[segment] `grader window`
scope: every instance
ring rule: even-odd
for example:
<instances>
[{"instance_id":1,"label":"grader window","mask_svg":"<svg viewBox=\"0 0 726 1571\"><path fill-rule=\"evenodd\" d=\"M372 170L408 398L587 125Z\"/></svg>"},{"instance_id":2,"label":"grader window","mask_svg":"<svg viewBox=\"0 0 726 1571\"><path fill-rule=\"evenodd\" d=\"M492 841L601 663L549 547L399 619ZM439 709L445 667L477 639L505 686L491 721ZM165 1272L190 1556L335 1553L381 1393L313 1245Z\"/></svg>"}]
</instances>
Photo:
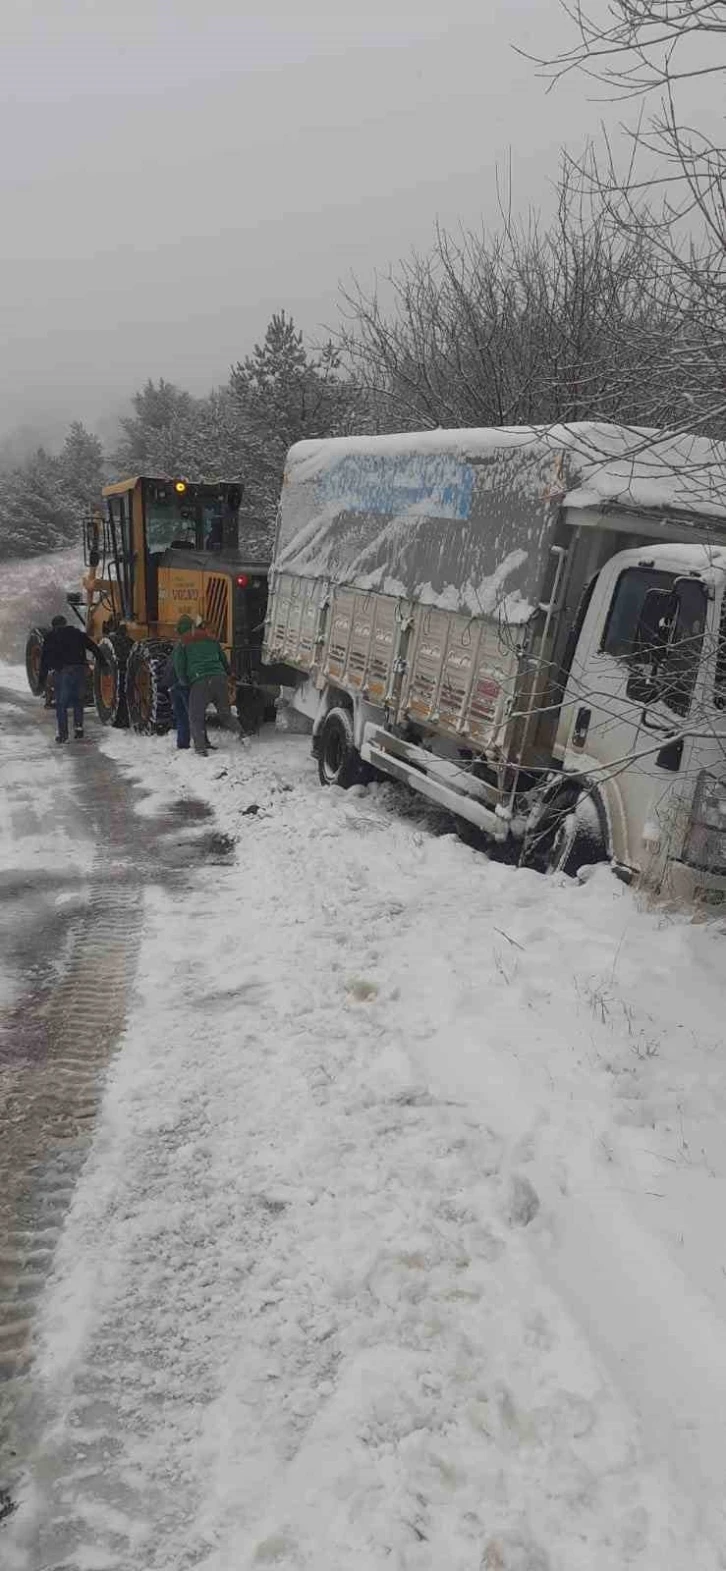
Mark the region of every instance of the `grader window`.
<instances>
[{"instance_id":1,"label":"grader window","mask_svg":"<svg viewBox=\"0 0 726 1571\"><path fill-rule=\"evenodd\" d=\"M151 551L161 551L179 543L199 549L202 543L198 511L195 501L187 495L177 495L172 487L154 486L147 489L145 504L147 549Z\"/></svg>"},{"instance_id":2,"label":"grader window","mask_svg":"<svg viewBox=\"0 0 726 1571\"><path fill-rule=\"evenodd\" d=\"M203 525L204 545L207 550L221 550L223 543L223 512L221 502L216 502L204 504L202 509L203 519Z\"/></svg>"},{"instance_id":3,"label":"grader window","mask_svg":"<svg viewBox=\"0 0 726 1571\"><path fill-rule=\"evenodd\" d=\"M182 481L144 479L143 492L147 550L153 554L172 548L190 548L199 551L236 552L238 515L241 493L240 486L224 484L208 485Z\"/></svg>"}]
</instances>

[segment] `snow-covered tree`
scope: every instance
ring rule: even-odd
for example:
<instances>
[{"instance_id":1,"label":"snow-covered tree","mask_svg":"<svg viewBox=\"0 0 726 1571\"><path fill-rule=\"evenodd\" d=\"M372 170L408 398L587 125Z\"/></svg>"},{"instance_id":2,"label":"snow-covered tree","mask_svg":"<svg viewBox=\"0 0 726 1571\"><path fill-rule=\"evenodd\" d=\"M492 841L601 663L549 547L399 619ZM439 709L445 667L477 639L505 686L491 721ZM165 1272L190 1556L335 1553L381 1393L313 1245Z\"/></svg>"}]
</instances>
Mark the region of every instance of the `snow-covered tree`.
<instances>
[{"instance_id":1,"label":"snow-covered tree","mask_svg":"<svg viewBox=\"0 0 726 1571\"><path fill-rule=\"evenodd\" d=\"M80 421L74 421L69 428L59 460L59 470L63 487L72 505L82 514L100 501L101 489L105 479L105 464L101 441L88 431Z\"/></svg>"},{"instance_id":2,"label":"snow-covered tree","mask_svg":"<svg viewBox=\"0 0 726 1571\"><path fill-rule=\"evenodd\" d=\"M653 366L661 363L663 342L678 329L679 320L668 268L644 223L626 234L613 229L606 205L584 195L573 170L564 165L557 214L548 226L534 213L519 221L504 215L498 232L462 232L455 238L438 228L430 253L403 260L387 275L385 296L355 288L344 297L347 322L342 341L360 379L366 386L379 429L572 421L593 418L656 424L671 416L678 389L672 378L654 377Z\"/></svg>"},{"instance_id":3,"label":"snow-covered tree","mask_svg":"<svg viewBox=\"0 0 726 1571\"><path fill-rule=\"evenodd\" d=\"M77 512L65 487L61 461L40 447L26 462L0 475L0 556L7 558L31 555L73 544L80 540Z\"/></svg>"},{"instance_id":4,"label":"snow-covered tree","mask_svg":"<svg viewBox=\"0 0 726 1571\"><path fill-rule=\"evenodd\" d=\"M331 341L311 352L305 347L303 336L283 310L272 317L261 344L256 344L252 353L231 370L230 392L239 413L243 446L245 479L249 504L263 516L273 519L277 508L286 452L293 443L304 438L341 435L361 426L365 413L361 388L343 370L341 353Z\"/></svg>"},{"instance_id":5,"label":"snow-covered tree","mask_svg":"<svg viewBox=\"0 0 726 1571\"><path fill-rule=\"evenodd\" d=\"M174 462L167 468L167 459L176 459L175 442L170 433L186 432L194 423L196 402L189 393L160 377L158 384L150 379L132 398L133 415L121 418L122 437L114 457L116 468L125 475L179 472L180 466Z\"/></svg>"},{"instance_id":6,"label":"snow-covered tree","mask_svg":"<svg viewBox=\"0 0 726 1571\"><path fill-rule=\"evenodd\" d=\"M594 196L608 217L610 231L622 240L647 229L651 253L657 257L659 276L669 275L675 331L664 335L652 370L656 381L680 387L672 425L722 438L726 427L726 147L714 131L717 115L721 120L726 82L726 5L723 0L610 0L609 5L589 5L586 0L560 0L573 25L573 45L553 60L538 62L554 80L576 70L597 83L610 97L634 107L624 133L629 140L625 158L605 139L571 164L584 192ZM649 299L648 278L644 278L644 299Z\"/></svg>"}]
</instances>

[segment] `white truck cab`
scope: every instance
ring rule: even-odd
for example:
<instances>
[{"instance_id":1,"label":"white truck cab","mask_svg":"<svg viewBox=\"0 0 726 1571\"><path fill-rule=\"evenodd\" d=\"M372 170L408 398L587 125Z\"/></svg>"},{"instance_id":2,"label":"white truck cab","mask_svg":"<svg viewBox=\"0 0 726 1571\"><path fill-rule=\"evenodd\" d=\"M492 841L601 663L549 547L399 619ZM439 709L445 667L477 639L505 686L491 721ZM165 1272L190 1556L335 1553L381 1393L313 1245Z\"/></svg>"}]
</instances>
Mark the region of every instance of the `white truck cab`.
<instances>
[{"instance_id":1,"label":"white truck cab","mask_svg":"<svg viewBox=\"0 0 726 1571\"><path fill-rule=\"evenodd\" d=\"M676 893L695 892L701 872L708 867L711 887L726 887L726 661L717 657L721 646L726 575L726 550L712 547L661 544L615 554L598 573L584 614L563 699L553 752L565 775L587 777L606 813L610 854L616 862L660 886L666 881Z\"/></svg>"}]
</instances>

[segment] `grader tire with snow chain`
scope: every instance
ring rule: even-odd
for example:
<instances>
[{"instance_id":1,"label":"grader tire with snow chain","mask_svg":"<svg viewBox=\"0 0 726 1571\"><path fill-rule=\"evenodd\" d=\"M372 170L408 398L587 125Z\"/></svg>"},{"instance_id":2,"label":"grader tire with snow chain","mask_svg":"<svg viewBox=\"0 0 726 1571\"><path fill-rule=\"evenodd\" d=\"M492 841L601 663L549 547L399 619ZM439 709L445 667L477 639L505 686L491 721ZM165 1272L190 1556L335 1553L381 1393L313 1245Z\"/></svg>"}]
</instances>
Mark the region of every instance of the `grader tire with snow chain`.
<instances>
[{"instance_id":1,"label":"grader tire with snow chain","mask_svg":"<svg viewBox=\"0 0 726 1571\"><path fill-rule=\"evenodd\" d=\"M25 659L26 673L29 687L33 696L39 697L43 695L46 686L45 681L41 684L39 674L43 647L47 634L46 630L39 627L34 627L29 634L26 642Z\"/></svg>"},{"instance_id":2,"label":"grader tire with snow chain","mask_svg":"<svg viewBox=\"0 0 726 1571\"><path fill-rule=\"evenodd\" d=\"M130 726L138 733L148 735L162 735L169 731L172 725L172 710L168 690L162 686L162 675L173 646L165 640L143 640L133 645L129 655L126 670L126 697Z\"/></svg>"},{"instance_id":3,"label":"grader tire with snow chain","mask_svg":"<svg viewBox=\"0 0 726 1571\"><path fill-rule=\"evenodd\" d=\"M336 785L346 790L367 778L366 767L354 743L353 717L346 708L337 707L330 710L326 717L318 737L316 751L320 781L324 785Z\"/></svg>"},{"instance_id":4,"label":"grader tire with snow chain","mask_svg":"<svg viewBox=\"0 0 726 1571\"><path fill-rule=\"evenodd\" d=\"M111 633L98 642L106 663L96 660L93 677L94 698L98 717L104 725L125 729L129 723L125 687L129 642L121 633Z\"/></svg>"}]
</instances>

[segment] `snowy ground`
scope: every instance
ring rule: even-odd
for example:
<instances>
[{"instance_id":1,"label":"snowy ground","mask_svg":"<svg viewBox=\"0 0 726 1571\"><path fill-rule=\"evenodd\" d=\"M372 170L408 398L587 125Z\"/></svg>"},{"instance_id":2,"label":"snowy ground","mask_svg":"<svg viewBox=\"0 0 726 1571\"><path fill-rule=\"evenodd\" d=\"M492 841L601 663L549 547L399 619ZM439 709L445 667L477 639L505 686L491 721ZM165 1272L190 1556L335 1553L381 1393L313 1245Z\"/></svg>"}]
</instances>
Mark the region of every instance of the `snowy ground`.
<instances>
[{"instance_id":1,"label":"snowy ground","mask_svg":"<svg viewBox=\"0 0 726 1571\"><path fill-rule=\"evenodd\" d=\"M40 1318L35 1383L44 1426L24 1501L4 1530L9 1568L75 1571L244 1571L621 1571L706 1571L726 1566L726 1198L723 928L645 908L604 870L583 886L491 865L388 787L346 794L320 789L306 738L269 733L243 751L226 740L208 761L173 753L170 743L105 733L101 745L140 781L138 827L142 856L147 816L180 797L210 803L236 849L189 873L185 889L149 888L134 1013L108 1079L96 1140L68 1218Z\"/></svg>"}]
</instances>

